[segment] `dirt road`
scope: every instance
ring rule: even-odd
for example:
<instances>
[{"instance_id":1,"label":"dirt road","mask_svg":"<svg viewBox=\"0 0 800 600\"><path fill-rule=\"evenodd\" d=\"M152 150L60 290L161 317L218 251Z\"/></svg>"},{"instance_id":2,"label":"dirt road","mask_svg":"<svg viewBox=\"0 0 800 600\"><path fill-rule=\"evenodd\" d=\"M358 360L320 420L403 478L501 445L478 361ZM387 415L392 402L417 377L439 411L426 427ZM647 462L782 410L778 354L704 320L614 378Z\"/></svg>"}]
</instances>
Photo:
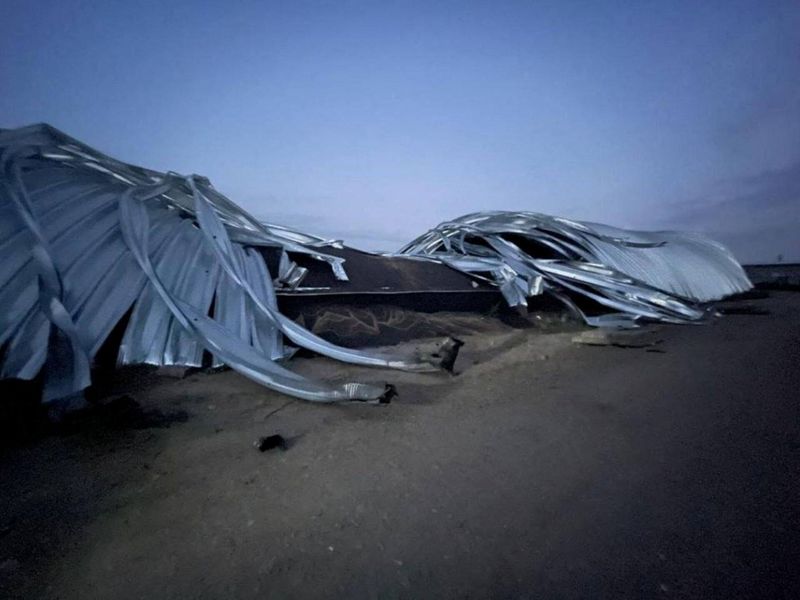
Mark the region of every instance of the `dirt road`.
<instances>
[{"instance_id":1,"label":"dirt road","mask_svg":"<svg viewBox=\"0 0 800 600\"><path fill-rule=\"evenodd\" d=\"M456 376L399 374L339 366L321 359L297 359L293 365L313 375L393 380L401 395L389 406L315 406L268 392L230 372L179 379L162 372L122 378L115 391L130 394L142 408L126 403L71 430L4 453L0 460L0 596L68 598L800 598L800 293L775 293L756 304L770 314L731 314L703 327L661 327L659 344L649 348L588 347L571 344L572 335L506 331L468 338ZM252 444L259 436L277 432L289 438L289 450L259 453Z\"/></svg>"}]
</instances>

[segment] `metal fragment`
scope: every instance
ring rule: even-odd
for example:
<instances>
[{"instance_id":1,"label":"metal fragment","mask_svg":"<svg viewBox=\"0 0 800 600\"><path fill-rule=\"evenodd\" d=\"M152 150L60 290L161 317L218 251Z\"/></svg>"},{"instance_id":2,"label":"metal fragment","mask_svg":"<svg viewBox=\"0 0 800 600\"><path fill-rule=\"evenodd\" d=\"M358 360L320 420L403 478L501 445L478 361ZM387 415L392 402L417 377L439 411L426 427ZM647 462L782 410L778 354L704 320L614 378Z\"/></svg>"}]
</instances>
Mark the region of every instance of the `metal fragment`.
<instances>
[{"instance_id":1,"label":"metal fragment","mask_svg":"<svg viewBox=\"0 0 800 600\"><path fill-rule=\"evenodd\" d=\"M295 351L284 340L332 358L354 364L415 371L451 370L460 342L447 338L431 351L369 352L336 346L302 327L278 311L275 286L296 296L328 289L307 276L317 260L325 263L339 291L352 285L364 293L395 293L386 284L376 289L350 282L343 254L369 267L376 278L389 271L378 256L349 251L338 240L327 240L280 226L259 222L219 192L203 177L158 172L119 162L45 124L0 132L0 377L30 379L43 372L45 400L72 395L90 385L91 363L118 323L124 324L118 362L201 367L208 351L213 365L225 364L267 387L311 401L324 402L347 400L386 402L395 391L387 384L313 382L279 365ZM590 325L601 327L634 327L643 319L677 323L699 322L710 314L704 303L752 288L740 265L724 247L699 235L674 232L636 232L528 212L487 212L468 215L436 227L386 259L410 272L432 266L494 295L493 285L510 306L526 307L531 299L549 294ZM265 252L276 258L271 273Z\"/></svg>"},{"instance_id":2,"label":"metal fragment","mask_svg":"<svg viewBox=\"0 0 800 600\"><path fill-rule=\"evenodd\" d=\"M571 311L579 313L588 324L598 326L631 324L642 318L677 323L697 322L709 315L704 303L750 289L752 285L741 266L723 245L697 234L677 232L643 232L629 231L595 223L584 223L537 213L493 211L467 215L440 225L403 247L398 254L441 261L462 272L490 278L500 290L510 306L527 306L528 298L546 292L565 302ZM581 297L589 300L608 314L588 314L571 299Z\"/></svg>"}]
</instances>

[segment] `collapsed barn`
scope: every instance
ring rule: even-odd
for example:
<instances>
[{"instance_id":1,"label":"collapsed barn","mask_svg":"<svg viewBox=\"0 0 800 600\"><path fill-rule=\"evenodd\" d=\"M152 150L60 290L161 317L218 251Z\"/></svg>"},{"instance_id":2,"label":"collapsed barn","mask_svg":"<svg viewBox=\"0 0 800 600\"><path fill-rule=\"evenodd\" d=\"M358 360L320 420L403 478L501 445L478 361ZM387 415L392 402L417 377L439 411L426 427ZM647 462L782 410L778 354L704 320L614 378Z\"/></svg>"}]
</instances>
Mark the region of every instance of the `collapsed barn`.
<instances>
[{"instance_id":1,"label":"collapsed barn","mask_svg":"<svg viewBox=\"0 0 800 600\"><path fill-rule=\"evenodd\" d=\"M298 347L349 363L417 371L438 370L452 361L459 342L448 338L431 351L392 352L341 347L313 333L285 314L287 307L344 298L366 300L386 296L430 309L473 310L501 297L509 306L524 308L542 298L554 300L591 326L631 327L644 320L683 323L701 322L711 312L708 303L753 287L741 267L725 247L698 234L671 232L636 232L533 213L490 212L468 215L440 225L392 254L376 254L254 219L200 176L158 172L117 161L45 124L0 131L0 378L42 379L44 400L70 396L90 386L93 360L115 332L119 337L116 349L119 364L200 366L208 355L213 365L226 365L269 388L311 401L386 401L391 386L352 382L337 384L307 380L284 365Z\"/></svg>"}]
</instances>

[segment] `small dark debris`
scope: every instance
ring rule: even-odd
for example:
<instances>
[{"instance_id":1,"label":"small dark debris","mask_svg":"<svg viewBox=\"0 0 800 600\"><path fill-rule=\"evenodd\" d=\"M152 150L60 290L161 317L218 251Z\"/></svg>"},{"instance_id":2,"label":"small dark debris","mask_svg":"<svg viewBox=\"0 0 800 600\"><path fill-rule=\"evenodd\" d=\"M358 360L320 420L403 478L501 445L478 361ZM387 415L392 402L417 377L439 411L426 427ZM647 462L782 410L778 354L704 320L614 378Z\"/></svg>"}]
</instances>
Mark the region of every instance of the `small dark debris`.
<instances>
[{"instance_id":1,"label":"small dark debris","mask_svg":"<svg viewBox=\"0 0 800 600\"><path fill-rule=\"evenodd\" d=\"M285 438L279 434L274 434L268 436L260 437L254 444L257 449L262 452L276 448L280 448L282 451L286 451L289 447Z\"/></svg>"},{"instance_id":2,"label":"small dark debris","mask_svg":"<svg viewBox=\"0 0 800 600\"><path fill-rule=\"evenodd\" d=\"M389 404L393 398L398 396L397 390L394 385L387 383L384 393L379 399L379 404Z\"/></svg>"},{"instance_id":3,"label":"small dark debris","mask_svg":"<svg viewBox=\"0 0 800 600\"><path fill-rule=\"evenodd\" d=\"M650 353L666 353L666 351L662 349L658 348L648 348L644 351Z\"/></svg>"},{"instance_id":4,"label":"small dark debris","mask_svg":"<svg viewBox=\"0 0 800 600\"><path fill-rule=\"evenodd\" d=\"M440 362L441 368L452 373L460 349L465 343L461 340L450 336L442 345L439 353L433 355L434 357L441 358Z\"/></svg>"}]
</instances>

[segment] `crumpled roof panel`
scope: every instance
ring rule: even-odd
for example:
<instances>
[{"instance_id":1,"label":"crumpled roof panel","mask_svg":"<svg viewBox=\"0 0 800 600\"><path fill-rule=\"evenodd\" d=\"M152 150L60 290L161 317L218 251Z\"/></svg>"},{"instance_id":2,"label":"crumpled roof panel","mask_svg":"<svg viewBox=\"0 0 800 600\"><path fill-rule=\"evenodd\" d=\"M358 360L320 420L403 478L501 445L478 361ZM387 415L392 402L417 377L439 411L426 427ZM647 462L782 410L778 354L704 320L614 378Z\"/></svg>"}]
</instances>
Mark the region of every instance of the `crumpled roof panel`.
<instances>
[{"instance_id":1,"label":"crumpled roof panel","mask_svg":"<svg viewBox=\"0 0 800 600\"><path fill-rule=\"evenodd\" d=\"M601 224L582 222L531 212L496 211L471 214L439 225L402 248L399 254L437 259L463 272L485 275L499 287L511 306L526 306L528 297L547 292L560 298L590 324L624 323L646 318L678 323L696 321L706 317L706 308L697 305L750 289L752 285L741 266L724 246L699 234L669 231L657 232L628 231ZM575 295L589 299L615 312L595 318L580 311L571 299Z\"/></svg>"},{"instance_id":2,"label":"crumpled roof panel","mask_svg":"<svg viewBox=\"0 0 800 600\"><path fill-rule=\"evenodd\" d=\"M12 130L0 130L0 360L0 378L32 379L43 372L45 400L69 395L90 385L92 360L117 324L128 318L119 352L119 363L199 366L208 350L215 364L223 363L270 388L313 401L384 400L390 389L384 384L311 382L279 364L294 351L283 340L336 359L356 364L420 371L435 370L442 366L441 352L404 351L391 354L339 347L311 333L279 312L274 288L296 289L308 271L294 262L289 254L325 263L336 280L344 285L350 280L340 251L340 243L258 221L221 194L203 177L158 172L119 162L45 124ZM698 321L708 314L702 303L752 287L740 266L724 247L699 235L671 232L633 232L533 213L491 212L473 214L442 224L404 247L395 258L443 264L499 289L511 306L525 306L530 298L547 292L591 325L628 324L644 318L680 323ZM274 274L267 266L261 250L267 247L281 253ZM604 308L599 315L587 312L584 305L587 300Z\"/></svg>"},{"instance_id":3,"label":"crumpled roof panel","mask_svg":"<svg viewBox=\"0 0 800 600\"><path fill-rule=\"evenodd\" d=\"M335 346L286 318L277 311L272 279L262 257L252 247L273 246L328 262L337 278L346 279L342 259L317 249L321 239L261 224L216 191L205 178L150 171L118 162L45 125L0 131L0 207L4 215L3 261L0 265L0 297L5 308L0 316L0 341L3 351L1 378L33 379L45 366L45 400L68 395L89 386L92 359L117 323L132 309L119 354L120 363L199 365L204 348L235 369L269 387L313 401L361 400L380 401L386 395L386 385L351 383L333 385L305 380L274 361L287 356L283 335L296 344L349 363L413 370L437 370L439 361L432 355L389 356ZM283 271L292 272L290 258L282 257Z\"/></svg>"}]
</instances>

